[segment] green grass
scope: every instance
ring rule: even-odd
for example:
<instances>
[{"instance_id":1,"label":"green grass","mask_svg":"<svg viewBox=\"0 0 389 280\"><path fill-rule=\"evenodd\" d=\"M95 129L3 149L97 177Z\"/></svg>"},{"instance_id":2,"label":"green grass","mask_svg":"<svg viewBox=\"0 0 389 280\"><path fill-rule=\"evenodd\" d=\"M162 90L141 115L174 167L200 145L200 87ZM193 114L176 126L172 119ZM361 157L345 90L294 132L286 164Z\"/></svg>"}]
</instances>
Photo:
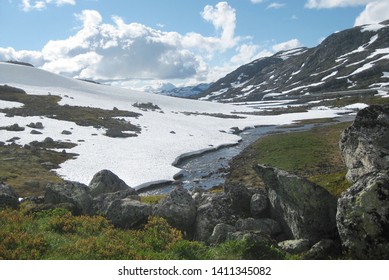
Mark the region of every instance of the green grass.
<instances>
[{"instance_id":1,"label":"green grass","mask_svg":"<svg viewBox=\"0 0 389 280\"><path fill-rule=\"evenodd\" d=\"M236 241L228 241L215 247L209 247L199 242L184 239L181 232L173 228L162 218L150 217L148 222L143 228L136 230L126 230L114 228L110 222L101 216L74 216L66 210L59 209L37 212L32 214L22 210L28 208L22 206L20 210L0 210L0 259L16 260L21 259L31 260L35 259L76 260L99 260L121 259L140 260L155 259L159 260L166 259L256 259L282 259L287 256L275 248L263 243L252 243L244 240Z\"/></svg>"},{"instance_id":2,"label":"green grass","mask_svg":"<svg viewBox=\"0 0 389 280\"><path fill-rule=\"evenodd\" d=\"M350 186L344 179L346 169L342 161L338 145L342 131L350 125L350 123L339 123L322 127L316 127L308 131L269 135L260 139L246 149L239 155L232 160L230 164L230 173L226 182L235 183L242 183L248 186L262 186L262 182L252 169L253 165L258 163L270 165L308 178L314 182L324 187L334 195L337 196L344 190Z\"/></svg>"}]
</instances>

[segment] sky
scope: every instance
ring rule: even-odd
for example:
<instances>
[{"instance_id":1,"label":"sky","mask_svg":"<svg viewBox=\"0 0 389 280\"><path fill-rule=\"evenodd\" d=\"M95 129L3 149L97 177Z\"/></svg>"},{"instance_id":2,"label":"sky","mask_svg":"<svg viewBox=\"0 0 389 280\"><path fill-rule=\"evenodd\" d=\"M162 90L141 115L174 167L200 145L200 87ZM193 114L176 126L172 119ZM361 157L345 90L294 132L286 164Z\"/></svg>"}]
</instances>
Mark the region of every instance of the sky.
<instances>
[{"instance_id":1,"label":"sky","mask_svg":"<svg viewBox=\"0 0 389 280\"><path fill-rule=\"evenodd\" d=\"M314 47L332 33L360 25L379 22L389 18L389 0L231 0L227 1L197 0L18 0L0 0L0 61L13 60L28 62L42 69L74 78L89 79L129 88L142 89L159 86L166 83L172 83L177 86L192 85L215 81L238 67L261 57L268 56L280 51L298 47Z\"/></svg>"}]
</instances>

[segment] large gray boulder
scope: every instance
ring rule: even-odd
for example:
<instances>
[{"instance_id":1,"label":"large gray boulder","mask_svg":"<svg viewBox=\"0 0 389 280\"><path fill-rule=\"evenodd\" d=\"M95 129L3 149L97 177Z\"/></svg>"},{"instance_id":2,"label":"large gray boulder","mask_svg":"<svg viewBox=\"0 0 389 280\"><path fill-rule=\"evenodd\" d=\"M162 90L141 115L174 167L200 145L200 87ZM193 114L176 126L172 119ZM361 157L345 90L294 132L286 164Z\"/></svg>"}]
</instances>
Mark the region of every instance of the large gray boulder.
<instances>
[{"instance_id":1,"label":"large gray boulder","mask_svg":"<svg viewBox=\"0 0 389 280\"><path fill-rule=\"evenodd\" d=\"M129 198L124 199L116 200L111 203L108 208L105 216L117 227L129 229L137 226L143 223L147 222L148 217L152 214L152 208L151 206Z\"/></svg>"},{"instance_id":2,"label":"large gray boulder","mask_svg":"<svg viewBox=\"0 0 389 280\"><path fill-rule=\"evenodd\" d=\"M373 105L359 111L352 125L342 133L340 144L341 152L345 163L348 169L347 178L354 183L362 176L371 172L375 172L381 170L389 170L389 105Z\"/></svg>"},{"instance_id":3,"label":"large gray boulder","mask_svg":"<svg viewBox=\"0 0 389 280\"><path fill-rule=\"evenodd\" d=\"M138 195L134 195L134 190L130 188L112 193L104 193L100 194L93 198L93 206L96 214L106 215L105 214L108 208L113 201L122 199L127 198L129 198L135 200L140 200L140 198Z\"/></svg>"},{"instance_id":4,"label":"large gray boulder","mask_svg":"<svg viewBox=\"0 0 389 280\"><path fill-rule=\"evenodd\" d=\"M132 193L132 195L136 195L136 191L128 186L128 185L115 174L108 170L102 170L96 173L89 184L90 194L95 197L101 194L114 193L120 191L125 191L130 190Z\"/></svg>"},{"instance_id":5,"label":"large gray boulder","mask_svg":"<svg viewBox=\"0 0 389 280\"><path fill-rule=\"evenodd\" d=\"M267 166L257 164L254 168L265 184L268 194L270 206L270 216L281 224L283 231L286 235L287 239L308 239L314 242L326 237L332 237L336 235L336 209L337 201L327 190L305 179L281 170Z\"/></svg>"},{"instance_id":6,"label":"large gray boulder","mask_svg":"<svg viewBox=\"0 0 389 280\"><path fill-rule=\"evenodd\" d=\"M13 188L5 184L1 183L0 184L0 209L3 208L11 207L12 208L17 207L19 203L18 196L14 190L13 189Z\"/></svg>"},{"instance_id":7,"label":"large gray boulder","mask_svg":"<svg viewBox=\"0 0 389 280\"><path fill-rule=\"evenodd\" d=\"M230 224L234 224L236 220L233 214L231 207L231 200L223 193L218 194L209 194L203 195L198 207L196 219L195 224L195 233L194 235L196 240L207 242L213 231L215 226L222 223Z\"/></svg>"},{"instance_id":8,"label":"large gray boulder","mask_svg":"<svg viewBox=\"0 0 389 280\"><path fill-rule=\"evenodd\" d=\"M231 201L231 205L235 211L236 211L249 214L250 212L250 203L252 195L248 189L245 186L237 184L226 184L224 187L224 191Z\"/></svg>"},{"instance_id":9,"label":"large gray boulder","mask_svg":"<svg viewBox=\"0 0 389 280\"><path fill-rule=\"evenodd\" d=\"M386 173L372 173L361 178L350 188L342 194L338 201L337 224L339 233L343 246L352 258L361 259L389 259L389 175L387 171Z\"/></svg>"},{"instance_id":10,"label":"large gray boulder","mask_svg":"<svg viewBox=\"0 0 389 280\"><path fill-rule=\"evenodd\" d=\"M192 232L196 217L196 207L195 202L189 192L181 186L177 186L168 196L163 199L157 204L153 207L153 215L162 217L166 219L171 226L186 232Z\"/></svg>"},{"instance_id":11,"label":"large gray boulder","mask_svg":"<svg viewBox=\"0 0 389 280\"><path fill-rule=\"evenodd\" d=\"M77 182L65 181L64 183L60 183L56 184L50 183L46 186L44 200L46 204L53 204L55 205L65 203L70 203L74 205L76 210L75 212L78 214L86 214L88 215L93 214L92 198L89 192L89 187L83 184Z\"/></svg>"},{"instance_id":12,"label":"large gray boulder","mask_svg":"<svg viewBox=\"0 0 389 280\"><path fill-rule=\"evenodd\" d=\"M272 219L267 218L261 219L248 218L244 219L240 219L236 222L235 226L237 231L242 231L240 232L248 231L252 231L259 232L262 234L270 236L274 236L281 233L282 231L280 224L276 221Z\"/></svg>"},{"instance_id":13,"label":"large gray boulder","mask_svg":"<svg viewBox=\"0 0 389 280\"><path fill-rule=\"evenodd\" d=\"M300 254L306 252L310 249L310 241L306 239L298 239L296 240L286 240L278 243L278 245L281 249L290 254Z\"/></svg>"}]
</instances>

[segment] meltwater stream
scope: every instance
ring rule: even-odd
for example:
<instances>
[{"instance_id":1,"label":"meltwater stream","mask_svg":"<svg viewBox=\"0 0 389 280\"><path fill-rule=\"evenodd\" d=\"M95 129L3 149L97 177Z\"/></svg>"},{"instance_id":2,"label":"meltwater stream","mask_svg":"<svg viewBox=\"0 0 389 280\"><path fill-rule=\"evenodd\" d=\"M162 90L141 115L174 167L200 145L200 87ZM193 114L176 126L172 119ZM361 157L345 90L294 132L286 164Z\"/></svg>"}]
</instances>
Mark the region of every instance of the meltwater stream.
<instances>
[{"instance_id":1,"label":"meltwater stream","mask_svg":"<svg viewBox=\"0 0 389 280\"><path fill-rule=\"evenodd\" d=\"M183 170L175 181L153 186L138 191L145 195L152 195L169 193L173 189L179 184L183 185L185 188L189 189L193 187L200 187L206 189L222 185L224 183L228 170L230 160L259 138L265 135L276 133L307 130L313 127L312 123L298 127L262 126L246 130L240 133L242 139L237 145L223 147L216 150L211 150L199 155L191 156L185 159L180 160L176 166Z\"/></svg>"}]
</instances>

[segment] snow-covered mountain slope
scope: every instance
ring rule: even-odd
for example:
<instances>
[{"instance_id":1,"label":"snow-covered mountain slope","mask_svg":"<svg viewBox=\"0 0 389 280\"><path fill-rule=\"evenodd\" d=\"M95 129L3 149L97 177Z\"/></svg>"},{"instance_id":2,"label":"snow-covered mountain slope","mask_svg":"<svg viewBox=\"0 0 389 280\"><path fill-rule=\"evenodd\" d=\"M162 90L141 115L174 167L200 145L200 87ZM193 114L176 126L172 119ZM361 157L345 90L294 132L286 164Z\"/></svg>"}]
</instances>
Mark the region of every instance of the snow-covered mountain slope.
<instances>
[{"instance_id":1,"label":"snow-covered mountain slope","mask_svg":"<svg viewBox=\"0 0 389 280\"><path fill-rule=\"evenodd\" d=\"M95 173L103 169L110 169L131 186L139 188L153 183L171 180L180 170L172 165L180 156L198 152L207 149L216 148L222 145L235 143L240 140L239 136L230 133L231 126L243 129L247 127L272 124L276 125L289 124L294 120L335 116L344 110L315 108L303 113L287 114L276 116L258 116L239 113L257 110L250 107L176 98L90 83L68 78L50 73L36 68L4 63L0 63L0 85L7 85L22 89L29 95L50 96L58 96L62 99L58 103L62 106L77 106L99 108L107 110L123 110L142 114L137 117L123 117L121 121L128 121L140 128L137 137L113 138L105 135L107 129L99 126L83 126L69 120L56 118L56 114L35 116L32 111L27 115L8 115L0 112L0 128L17 123L26 130L19 131L0 130L0 141L5 142L14 137L18 137L14 142L19 145L24 145L34 141L43 141L47 136L59 141L65 141L77 144L74 148L69 148L66 152L80 154L75 159L64 162L56 172L67 179L88 183ZM31 134L31 130L27 125L33 122L41 122L44 128L39 135ZM24 106L20 103L3 101L0 94L0 109ZM152 103L151 109L138 105ZM71 134L63 134L63 130L71 131Z\"/></svg>"},{"instance_id":2,"label":"snow-covered mountain slope","mask_svg":"<svg viewBox=\"0 0 389 280\"><path fill-rule=\"evenodd\" d=\"M171 89L167 89L161 90L157 92L156 93L164 95L177 97L188 98L195 98L209 88L211 84L203 83L195 86L178 87Z\"/></svg>"},{"instance_id":3,"label":"snow-covered mountain slope","mask_svg":"<svg viewBox=\"0 0 389 280\"><path fill-rule=\"evenodd\" d=\"M200 96L200 100L212 100L224 102L253 101L271 97L267 94L278 93L279 96L300 96L305 94L351 90L370 89L375 89L389 86L389 20L378 24L361 26L335 33L324 40L321 44L314 48L301 48L280 52L270 57L259 59L240 67L215 83Z\"/></svg>"}]
</instances>

